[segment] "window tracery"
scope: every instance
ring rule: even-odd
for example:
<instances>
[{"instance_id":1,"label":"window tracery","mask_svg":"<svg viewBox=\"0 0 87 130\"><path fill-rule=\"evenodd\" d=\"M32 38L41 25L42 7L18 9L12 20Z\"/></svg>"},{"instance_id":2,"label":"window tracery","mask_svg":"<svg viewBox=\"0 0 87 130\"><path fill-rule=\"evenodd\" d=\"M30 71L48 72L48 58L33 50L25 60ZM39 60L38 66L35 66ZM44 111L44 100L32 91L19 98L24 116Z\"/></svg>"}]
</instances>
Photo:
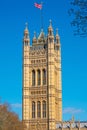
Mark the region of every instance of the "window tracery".
<instances>
[{"instance_id":1,"label":"window tracery","mask_svg":"<svg viewBox=\"0 0 87 130\"><path fill-rule=\"evenodd\" d=\"M46 70L44 69L42 70L43 80L43 85L47 84L46 83Z\"/></svg>"},{"instance_id":2,"label":"window tracery","mask_svg":"<svg viewBox=\"0 0 87 130\"><path fill-rule=\"evenodd\" d=\"M37 117L40 118L41 116L41 102L39 100L37 103Z\"/></svg>"},{"instance_id":3,"label":"window tracery","mask_svg":"<svg viewBox=\"0 0 87 130\"><path fill-rule=\"evenodd\" d=\"M43 104L43 118L46 118L46 101L43 101L42 106Z\"/></svg>"},{"instance_id":4,"label":"window tracery","mask_svg":"<svg viewBox=\"0 0 87 130\"><path fill-rule=\"evenodd\" d=\"M37 70L37 85L40 85L41 83L41 71L39 70Z\"/></svg>"},{"instance_id":5,"label":"window tracery","mask_svg":"<svg viewBox=\"0 0 87 130\"><path fill-rule=\"evenodd\" d=\"M32 105L32 118L35 118L35 102L33 100Z\"/></svg>"},{"instance_id":6,"label":"window tracery","mask_svg":"<svg viewBox=\"0 0 87 130\"><path fill-rule=\"evenodd\" d=\"M32 70L32 86L35 86L35 70Z\"/></svg>"}]
</instances>

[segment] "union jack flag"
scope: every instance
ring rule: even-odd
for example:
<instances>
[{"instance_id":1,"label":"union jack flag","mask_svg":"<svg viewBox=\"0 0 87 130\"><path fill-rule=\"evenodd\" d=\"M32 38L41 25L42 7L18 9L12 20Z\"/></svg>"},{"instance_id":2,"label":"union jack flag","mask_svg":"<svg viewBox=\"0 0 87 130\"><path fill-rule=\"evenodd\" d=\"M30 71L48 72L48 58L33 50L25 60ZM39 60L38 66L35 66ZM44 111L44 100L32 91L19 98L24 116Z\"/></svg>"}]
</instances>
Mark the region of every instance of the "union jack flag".
<instances>
[{"instance_id":1,"label":"union jack flag","mask_svg":"<svg viewBox=\"0 0 87 130\"><path fill-rule=\"evenodd\" d=\"M34 6L37 8L42 9L42 4L34 3Z\"/></svg>"}]
</instances>

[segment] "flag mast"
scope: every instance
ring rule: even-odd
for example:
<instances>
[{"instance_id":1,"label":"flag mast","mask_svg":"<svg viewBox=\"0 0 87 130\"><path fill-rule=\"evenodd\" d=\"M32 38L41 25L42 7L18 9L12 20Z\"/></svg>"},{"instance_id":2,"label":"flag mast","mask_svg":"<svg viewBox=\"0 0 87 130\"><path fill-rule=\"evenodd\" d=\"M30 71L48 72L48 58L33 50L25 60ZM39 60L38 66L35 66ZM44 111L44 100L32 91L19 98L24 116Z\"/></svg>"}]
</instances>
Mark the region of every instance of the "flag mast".
<instances>
[{"instance_id":1,"label":"flag mast","mask_svg":"<svg viewBox=\"0 0 87 130\"><path fill-rule=\"evenodd\" d=\"M41 29L43 29L43 9L42 11L43 2L40 3L42 4L34 3L34 5L35 7L39 9L40 9L40 14L41 12L40 16L41 14L40 18L41 16L40 20L41 18Z\"/></svg>"},{"instance_id":2,"label":"flag mast","mask_svg":"<svg viewBox=\"0 0 87 130\"><path fill-rule=\"evenodd\" d=\"M43 29L43 11L41 7L41 29ZM41 2L42 8L43 6L43 2Z\"/></svg>"}]
</instances>

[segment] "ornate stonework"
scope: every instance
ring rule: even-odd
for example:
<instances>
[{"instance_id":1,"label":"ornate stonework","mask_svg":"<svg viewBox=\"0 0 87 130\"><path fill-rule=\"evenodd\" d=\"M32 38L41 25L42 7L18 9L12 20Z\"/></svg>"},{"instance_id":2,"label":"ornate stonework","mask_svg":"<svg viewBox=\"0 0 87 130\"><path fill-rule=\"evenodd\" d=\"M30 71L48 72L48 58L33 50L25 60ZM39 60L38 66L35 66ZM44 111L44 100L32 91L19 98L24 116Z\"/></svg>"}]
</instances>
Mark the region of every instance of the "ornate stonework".
<instances>
[{"instance_id":1,"label":"ornate stonework","mask_svg":"<svg viewBox=\"0 0 87 130\"><path fill-rule=\"evenodd\" d=\"M87 122L83 121L85 122L81 122L77 121L79 122L74 121L70 120L72 121L62 122L58 122L56 125L56 130L87 130Z\"/></svg>"},{"instance_id":2,"label":"ornate stonework","mask_svg":"<svg viewBox=\"0 0 87 130\"><path fill-rule=\"evenodd\" d=\"M48 28L48 33L46 37L42 29L38 38L36 38L36 33L34 33L34 37L32 41L32 46L30 46L30 41L28 28L26 26L25 32L24 30L23 49L23 120L27 126L27 129L30 130L55 130L56 128L56 122L61 121L62 121L62 96L61 77L61 60L60 43L60 39L57 30L56 36L54 36L53 31L52 25L50 22L50 26Z\"/></svg>"},{"instance_id":3,"label":"ornate stonework","mask_svg":"<svg viewBox=\"0 0 87 130\"><path fill-rule=\"evenodd\" d=\"M48 34L46 37L42 29L38 38L36 38L36 33L34 33L34 37L32 41L32 46L30 46L30 41L28 28L26 27L25 32L24 30L23 49L23 108L23 114L22 112L23 117L23 121L26 125L27 126L27 130L87 130L87 122L76 122L72 121L68 122L63 122L62 119L62 94L61 75L61 56L60 43L60 39L58 33L58 29L56 32L56 36L54 36L53 31L52 25L50 22L50 26L48 28Z\"/></svg>"}]
</instances>

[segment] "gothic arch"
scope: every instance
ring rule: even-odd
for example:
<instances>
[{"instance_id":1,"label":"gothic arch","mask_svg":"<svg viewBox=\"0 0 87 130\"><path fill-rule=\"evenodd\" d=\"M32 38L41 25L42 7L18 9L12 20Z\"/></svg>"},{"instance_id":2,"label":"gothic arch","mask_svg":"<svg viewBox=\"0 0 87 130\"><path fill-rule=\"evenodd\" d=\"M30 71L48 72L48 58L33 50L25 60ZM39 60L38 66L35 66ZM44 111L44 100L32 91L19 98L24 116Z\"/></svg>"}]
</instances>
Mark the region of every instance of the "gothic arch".
<instances>
[{"instance_id":1,"label":"gothic arch","mask_svg":"<svg viewBox=\"0 0 87 130\"><path fill-rule=\"evenodd\" d=\"M35 118L35 111L36 105L34 101L32 101L32 118Z\"/></svg>"},{"instance_id":2,"label":"gothic arch","mask_svg":"<svg viewBox=\"0 0 87 130\"><path fill-rule=\"evenodd\" d=\"M47 101L43 100L42 105L42 114L43 118L46 118L46 102Z\"/></svg>"},{"instance_id":3,"label":"gothic arch","mask_svg":"<svg viewBox=\"0 0 87 130\"><path fill-rule=\"evenodd\" d=\"M39 101L37 101L37 117L40 118L41 116L41 102Z\"/></svg>"},{"instance_id":4,"label":"gothic arch","mask_svg":"<svg viewBox=\"0 0 87 130\"><path fill-rule=\"evenodd\" d=\"M37 71L37 85L41 85L41 72L39 68Z\"/></svg>"},{"instance_id":5,"label":"gothic arch","mask_svg":"<svg viewBox=\"0 0 87 130\"><path fill-rule=\"evenodd\" d=\"M43 85L46 85L46 69L43 69L42 72L42 79Z\"/></svg>"},{"instance_id":6,"label":"gothic arch","mask_svg":"<svg viewBox=\"0 0 87 130\"><path fill-rule=\"evenodd\" d=\"M32 86L35 86L35 81L36 77L35 74L35 70L32 70Z\"/></svg>"}]
</instances>

